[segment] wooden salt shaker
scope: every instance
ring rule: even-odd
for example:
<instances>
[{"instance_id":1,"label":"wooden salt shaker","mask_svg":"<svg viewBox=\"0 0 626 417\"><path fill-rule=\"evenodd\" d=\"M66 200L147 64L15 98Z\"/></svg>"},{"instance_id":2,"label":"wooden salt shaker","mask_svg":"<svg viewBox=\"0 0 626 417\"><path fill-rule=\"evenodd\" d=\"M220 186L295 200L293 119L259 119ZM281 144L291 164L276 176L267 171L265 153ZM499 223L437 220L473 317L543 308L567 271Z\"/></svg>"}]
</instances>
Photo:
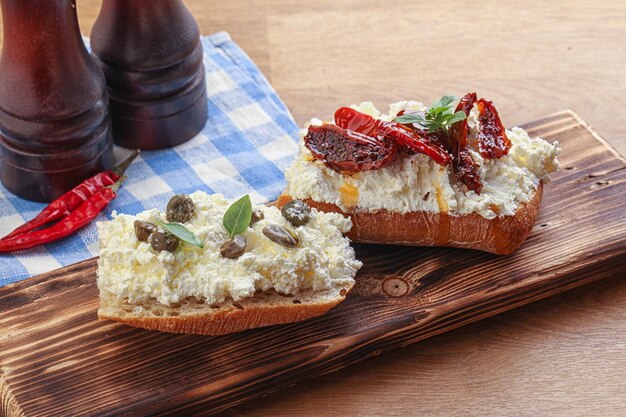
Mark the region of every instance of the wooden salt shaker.
<instances>
[{"instance_id":1,"label":"wooden salt shaker","mask_svg":"<svg viewBox=\"0 0 626 417\"><path fill-rule=\"evenodd\" d=\"M0 65L0 179L7 189L18 196L35 201L48 202L58 197L85 179L112 166L112 144L106 87L103 73L84 46L78 24L75 0L1 0L4 39Z\"/></svg>"},{"instance_id":2,"label":"wooden salt shaker","mask_svg":"<svg viewBox=\"0 0 626 417\"><path fill-rule=\"evenodd\" d=\"M106 76L110 95L114 142L127 148L158 149L178 145L190 139L202 129L208 117L205 78L203 63L203 51L196 22L181 0L103 0L101 11L91 34L91 45Z\"/></svg>"}]
</instances>

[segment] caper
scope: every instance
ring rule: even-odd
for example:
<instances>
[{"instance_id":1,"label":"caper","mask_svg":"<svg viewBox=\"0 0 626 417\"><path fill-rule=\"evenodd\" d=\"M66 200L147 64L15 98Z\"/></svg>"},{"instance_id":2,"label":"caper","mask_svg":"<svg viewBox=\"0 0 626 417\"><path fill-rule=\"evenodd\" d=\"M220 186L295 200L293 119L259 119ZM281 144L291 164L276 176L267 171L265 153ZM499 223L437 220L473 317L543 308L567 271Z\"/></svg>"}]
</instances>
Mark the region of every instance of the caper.
<instances>
[{"instance_id":1,"label":"caper","mask_svg":"<svg viewBox=\"0 0 626 417\"><path fill-rule=\"evenodd\" d=\"M139 220L134 220L134 228L137 239L142 242L147 242L150 235L157 231L157 227L152 223Z\"/></svg>"},{"instance_id":2,"label":"caper","mask_svg":"<svg viewBox=\"0 0 626 417\"><path fill-rule=\"evenodd\" d=\"M251 226L259 221L264 219L264 213L260 209L256 208L254 209L253 209L251 217L250 226Z\"/></svg>"},{"instance_id":3,"label":"caper","mask_svg":"<svg viewBox=\"0 0 626 417\"><path fill-rule=\"evenodd\" d=\"M220 252L223 257L231 259L235 259L240 257L245 251L247 245L247 241L245 237L241 235L236 235L231 239L223 243L220 248Z\"/></svg>"},{"instance_id":4,"label":"caper","mask_svg":"<svg viewBox=\"0 0 626 417\"><path fill-rule=\"evenodd\" d=\"M166 208L166 217L167 221L171 222L175 222L184 223L190 220L194 213L195 207L193 200L187 195L181 194L177 195L174 195L169 201Z\"/></svg>"},{"instance_id":5,"label":"caper","mask_svg":"<svg viewBox=\"0 0 626 417\"><path fill-rule=\"evenodd\" d=\"M301 200L297 199L291 201L283 206L281 210L281 213L285 219L286 219L293 225L297 227L304 225L308 223L310 219L310 207L305 203Z\"/></svg>"},{"instance_id":6,"label":"caper","mask_svg":"<svg viewBox=\"0 0 626 417\"><path fill-rule=\"evenodd\" d=\"M289 228L284 226L274 225L270 225L262 229L263 234L268 238L274 242L283 246L288 247L295 247L299 245L300 241L297 233L293 230Z\"/></svg>"},{"instance_id":7,"label":"caper","mask_svg":"<svg viewBox=\"0 0 626 417\"><path fill-rule=\"evenodd\" d=\"M149 236L149 242L151 246L155 251L160 252L164 250L170 252L175 251L179 245L179 241L178 238L168 233L160 231L156 231Z\"/></svg>"}]
</instances>

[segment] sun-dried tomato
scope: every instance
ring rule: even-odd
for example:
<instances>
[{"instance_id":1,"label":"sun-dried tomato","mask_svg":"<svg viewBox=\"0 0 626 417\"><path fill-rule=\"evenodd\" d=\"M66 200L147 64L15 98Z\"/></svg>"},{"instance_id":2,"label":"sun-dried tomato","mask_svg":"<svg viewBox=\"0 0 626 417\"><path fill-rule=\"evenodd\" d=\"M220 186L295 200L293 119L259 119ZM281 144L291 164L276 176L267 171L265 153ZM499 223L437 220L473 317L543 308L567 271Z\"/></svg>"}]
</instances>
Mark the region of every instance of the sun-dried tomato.
<instances>
[{"instance_id":1,"label":"sun-dried tomato","mask_svg":"<svg viewBox=\"0 0 626 417\"><path fill-rule=\"evenodd\" d=\"M412 129L396 122L385 122L382 129L386 137L394 138L398 144L415 152L425 154L438 164L442 165L446 165L451 161L451 157L442 144L438 143L438 136L431 135L422 130Z\"/></svg>"},{"instance_id":2,"label":"sun-dried tomato","mask_svg":"<svg viewBox=\"0 0 626 417\"><path fill-rule=\"evenodd\" d=\"M472 159L468 142L468 119L456 123L450 127L449 131L428 132L414 125L405 125L392 121L383 121L348 107L341 107L335 113L335 125L312 126L305 138L305 144L311 150L315 157L322 160L331 168L343 172L355 172L381 168L395 159L399 150L426 154L438 164L445 165L452 161L453 171L458 179L470 189L479 194L483 188L478 171L478 166ZM478 102L479 118L478 145L480 154L486 158L498 158L508 153L511 143L506 135L506 131L493 104L485 99L477 99L476 93L468 93L459 102L456 111L463 111L468 117L474 105Z\"/></svg>"},{"instance_id":3,"label":"sun-dried tomato","mask_svg":"<svg viewBox=\"0 0 626 417\"><path fill-rule=\"evenodd\" d=\"M432 137L424 131L411 128L396 122L388 122L380 120L351 108L346 107L342 107L335 112L335 122L337 126L357 132L366 135L374 137L385 137L394 139L400 146L413 152L422 153L430 157L438 164L445 165L449 163L451 158L444 145L439 142L439 138Z\"/></svg>"},{"instance_id":4,"label":"sun-dried tomato","mask_svg":"<svg viewBox=\"0 0 626 417\"><path fill-rule=\"evenodd\" d=\"M467 94L461 98L454 112L462 111L468 116L473 108L477 101L477 96L475 92ZM467 130L467 118L461 122L460 122L452 126L457 126L461 123Z\"/></svg>"},{"instance_id":5,"label":"sun-dried tomato","mask_svg":"<svg viewBox=\"0 0 626 417\"><path fill-rule=\"evenodd\" d=\"M326 124L319 126L310 126L304 140L305 146L310 150L314 157L323 161L330 168L341 173L353 173L381 168L393 161L398 154L398 147L394 141L385 137L375 138L331 124Z\"/></svg>"},{"instance_id":6,"label":"sun-dried tomato","mask_svg":"<svg viewBox=\"0 0 626 417\"><path fill-rule=\"evenodd\" d=\"M478 195L482 190L482 185L478 171L478 166L473 160L469 151L467 139L468 131L468 126L467 119L466 119L451 126L450 131L450 138L451 146L454 157L452 163L454 172L457 179L466 185L469 190L474 190ZM470 112L477 100L476 93L468 93L462 98L457 106L455 111L463 111L468 117Z\"/></svg>"},{"instance_id":7,"label":"sun-dried tomato","mask_svg":"<svg viewBox=\"0 0 626 417\"><path fill-rule=\"evenodd\" d=\"M451 153L451 146L449 138L447 133L442 130L438 130L438 131L426 133L429 140L437 145L448 153L449 157Z\"/></svg>"},{"instance_id":8,"label":"sun-dried tomato","mask_svg":"<svg viewBox=\"0 0 626 417\"><path fill-rule=\"evenodd\" d=\"M472 158L468 148L464 148L459 150L453 161L453 166L454 172L457 178L466 185L468 189L474 191L480 195L483 187L478 169L478 167Z\"/></svg>"},{"instance_id":9,"label":"sun-dried tomato","mask_svg":"<svg viewBox=\"0 0 626 417\"><path fill-rule=\"evenodd\" d=\"M478 139L478 145L481 156L492 159L499 158L508 153L511 143L506 134L506 131L499 117L497 110L491 101L481 98L477 104L479 113L478 120L479 124Z\"/></svg>"},{"instance_id":10,"label":"sun-dried tomato","mask_svg":"<svg viewBox=\"0 0 626 417\"><path fill-rule=\"evenodd\" d=\"M335 123L337 126L370 136L377 136L377 132L381 125L382 121L348 107L341 107L334 114Z\"/></svg>"}]
</instances>

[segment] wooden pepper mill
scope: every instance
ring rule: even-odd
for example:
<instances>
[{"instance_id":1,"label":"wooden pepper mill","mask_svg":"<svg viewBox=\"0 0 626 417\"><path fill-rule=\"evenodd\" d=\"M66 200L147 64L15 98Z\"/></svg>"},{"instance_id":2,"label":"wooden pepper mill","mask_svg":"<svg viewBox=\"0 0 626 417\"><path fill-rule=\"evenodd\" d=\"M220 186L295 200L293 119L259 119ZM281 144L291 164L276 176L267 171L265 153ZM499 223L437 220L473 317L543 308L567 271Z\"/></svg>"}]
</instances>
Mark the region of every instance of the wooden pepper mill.
<instances>
[{"instance_id":1,"label":"wooden pepper mill","mask_svg":"<svg viewBox=\"0 0 626 417\"><path fill-rule=\"evenodd\" d=\"M198 26L193 17L180 0L104 0L100 13L91 34L91 46L107 78L115 143L128 148L157 149L178 145L190 139L202 129L208 117L203 55Z\"/></svg>"},{"instance_id":2,"label":"wooden pepper mill","mask_svg":"<svg viewBox=\"0 0 626 417\"><path fill-rule=\"evenodd\" d=\"M7 189L18 196L32 200L46 202L53 200L85 179L112 166L112 143L106 86L103 73L84 46L78 24L75 0L1 0L4 39L0 65L0 179Z\"/></svg>"}]
</instances>

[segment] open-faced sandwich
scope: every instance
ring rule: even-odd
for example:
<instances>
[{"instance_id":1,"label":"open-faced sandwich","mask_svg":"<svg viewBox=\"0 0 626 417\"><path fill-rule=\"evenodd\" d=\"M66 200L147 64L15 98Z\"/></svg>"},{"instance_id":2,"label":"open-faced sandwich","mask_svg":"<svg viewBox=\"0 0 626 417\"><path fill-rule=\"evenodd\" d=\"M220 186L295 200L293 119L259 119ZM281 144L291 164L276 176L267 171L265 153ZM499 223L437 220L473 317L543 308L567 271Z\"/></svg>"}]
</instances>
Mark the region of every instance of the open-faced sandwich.
<instances>
[{"instance_id":1,"label":"open-faced sandwich","mask_svg":"<svg viewBox=\"0 0 626 417\"><path fill-rule=\"evenodd\" d=\"M190 195L175 195L168 203L166 212L153 209L135 215L114 214L112 221L98 223L100 251L97 282L100 293L99 317L139 327L164 331L217 335L268 325L299 321L322 314L343 300L354 283L354 276L361 265L343 234L351 228L351 220L335 213L323 213L296 200L284 207L253 206L247 195L231 205L222 196L196 192Z\"/></svg>"},{"instance_id":2,"label":"open-faced sandwich","mask_svg":"<svg viewBox=\"0 0 626 417\"><path fill-rule=\"evenodd\" d=\"M429 108L414 100L391 104L389 114L383 114L368 102L338 109L332 121L312 120L302 132L301 150L294 163L286 172L287 186L278 203L279 207L293 199L300 199L324 212L336 212L351 216L353 226L348 236L356 242L459 247L471 248L499 254L509 254L516 250L526 238L534 224L542 197L543 184L549 180L549 173L558 169L558 142L549 143L539 138L532 138L521 128L505 129L493 104L470 93L460 99L455 109L455 97L445 96Z\"/></svg>"}]
</instances>

